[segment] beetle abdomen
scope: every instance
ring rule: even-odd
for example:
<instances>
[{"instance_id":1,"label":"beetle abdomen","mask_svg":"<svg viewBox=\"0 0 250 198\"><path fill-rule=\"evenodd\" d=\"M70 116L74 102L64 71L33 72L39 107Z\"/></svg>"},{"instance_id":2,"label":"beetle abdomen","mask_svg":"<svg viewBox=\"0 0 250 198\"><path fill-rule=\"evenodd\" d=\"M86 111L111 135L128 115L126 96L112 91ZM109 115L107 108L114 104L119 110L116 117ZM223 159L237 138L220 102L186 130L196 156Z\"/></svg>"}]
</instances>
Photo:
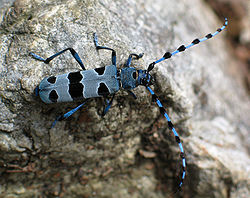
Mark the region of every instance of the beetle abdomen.
<instances>
[{"instance_id":1,"label":"beetle abdomen","mask_svg":"<svg viewBox=\"0 0 250 198\"><path fill-rule=\"evenodd\" d=\"M91 70L87 70L75 72L72 72L56 76L52 76L44 78L41 82L36 92L38 92L40 97L44 103L49 103L64 102L68 102L85 99L87 98L100 97L115 93L120 89L119 84L117 77L117 71L116 66L112 65L110 66L102 67Z\"/></svg>"}]
</instances>

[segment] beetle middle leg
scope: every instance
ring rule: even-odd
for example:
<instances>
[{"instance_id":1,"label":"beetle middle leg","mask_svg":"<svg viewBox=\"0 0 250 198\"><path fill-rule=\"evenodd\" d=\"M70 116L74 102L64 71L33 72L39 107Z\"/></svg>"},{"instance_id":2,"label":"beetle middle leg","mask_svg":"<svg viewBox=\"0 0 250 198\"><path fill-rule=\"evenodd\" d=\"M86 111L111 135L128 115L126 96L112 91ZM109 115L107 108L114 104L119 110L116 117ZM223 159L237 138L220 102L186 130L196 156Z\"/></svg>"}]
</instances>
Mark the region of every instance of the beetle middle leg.
<instances>
[{"instance_id":1,"label":"beetle middle leg","mask_svg":"<svg viewBox=\"0 0 250 198\"><path fill-rule=\"evenodd\" d=\"M129 93L134 99L137 99L137 96L130 90L126 90L128 94Z\"/></svg>"},{"instance_id":2,"label":"beetle middle leg","mask_svg":"<svg viewBox=\"0 0 250 198\"><path fill-rule=\"evenodd\" d=\"M102 46L101 47L98 43L98 38L96 33L94 33L94 42L97 50L102 49L111 50L112 52L112 56L111 54L112 60L112 64L116 66L116 53L114 49L108 47Z\"/></svg>"}]
</instances>

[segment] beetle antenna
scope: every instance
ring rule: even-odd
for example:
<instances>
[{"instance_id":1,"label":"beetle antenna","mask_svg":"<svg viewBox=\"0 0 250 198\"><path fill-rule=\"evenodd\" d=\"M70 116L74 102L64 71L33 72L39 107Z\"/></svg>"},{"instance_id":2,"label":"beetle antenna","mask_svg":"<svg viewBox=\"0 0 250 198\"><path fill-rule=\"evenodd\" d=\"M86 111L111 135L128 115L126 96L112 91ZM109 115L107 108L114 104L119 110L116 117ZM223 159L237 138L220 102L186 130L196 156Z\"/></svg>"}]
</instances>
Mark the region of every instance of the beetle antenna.
<instances>
[{"instance_id":1,"label":"beetle antenna","mask_svg":"<svg viewBox=\"0 0 250 198\"><path fill-rule=\"evenodd\" d=\"M146 86L147 90L149 91L152 96L153 101L158 105L160 112L166 119L168 124L169 129L172 130L173 133L175 137L176 143L178 144L180 151L180 157L182 162L181 175L179 185L179 190L182 187L183 183L186 173L186 160L184 150L179 136L177 132L174 127L174 126L169 117L165 109L160 101L158 97L154 92L149 86Z\"/></svg>"},{"instance_id":2,"label":"beetle antenna","mask_svg":"<svg viewBox=\"0 0 250 198\"><path fill-rule=\"evenodd\" d=\"M199 43L207 40L215 36L221 32L221 31L225 29L228 24L228 21L226 17L225 20L224 25L220 28L219 28L212 34L210 33L208 34L204 37L200 39L197 38L192 41L191 44L187 45L188 46L182 45L179 47L173 52L166 52L163 56L163 57L158 60L155 61L148 65L147 72L149 72L153 69L156 64L162 61L170 58L174 55L179 54L177 53L182 52L191 47Z\"/></svg>"}]
</instances>

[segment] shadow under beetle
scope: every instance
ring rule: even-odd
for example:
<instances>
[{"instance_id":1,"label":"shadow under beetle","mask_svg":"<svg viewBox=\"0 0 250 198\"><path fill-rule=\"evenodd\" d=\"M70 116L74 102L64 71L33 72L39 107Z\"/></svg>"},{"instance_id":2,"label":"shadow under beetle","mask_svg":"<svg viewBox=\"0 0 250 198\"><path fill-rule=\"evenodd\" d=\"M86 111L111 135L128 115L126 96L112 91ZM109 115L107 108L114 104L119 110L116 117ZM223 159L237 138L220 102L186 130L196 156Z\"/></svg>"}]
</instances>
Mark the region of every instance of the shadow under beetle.
<instances>
[{"instance_id":1,"label":"shadow under beetle","mask_svg":"<svg viewBox=\"0 0 250 198\"><path fill-rule=\"evenodd\" d=\"M131 94L136 99L135 95L131 90L140 85L145 86L152 96L153 100L158 106L162 115L166 118L169 128L173 133L180 150L180 156L182 160L182 170L179 187L182 187L186 172L186 160L183 147L178 134L175 129L170 119L156 94L153 91L149 86L153 84L153 79L150 72L157 63L170 58L174 55L184 51L189 48L199 43L207 40L213 37L226 28L228 22L226 17L225 22L223 26L215 31L213 34L209 33L204 37L200 39L194 39L188 46L182 45L173 52L166 52L162 58L151 63L146 70L139 70L133 67L130 67L131 63L133 57L137 59L142 58L143 54L130 54L124 68L118 70L116 64L116 53L114 49L99 45L97 36L94 32L94 42L97 50L103 49L104 50L111 50L112 65L107 66L90 70L86 70L85 66L79 56L73 48L67 48L57 53L46 59L43 58L33 53L29 54L35 59L41 61L47 64L56 57L69 50L82 69L82 71L66 73L61 75L46 77L41 82L35 89L35 94L40 97L43 102L48 103L66 102L84 100L83 103L70 111L56 118L52 125L53 128L57 121L63 120L69 117L78 110L82 108L89 98L100 97L106 97L110 95L112 96L110 100L107 100L107 105L104 107L103 116L107 113L111 106L116 93L122 88Z\"/></svg>"}]
</instances>

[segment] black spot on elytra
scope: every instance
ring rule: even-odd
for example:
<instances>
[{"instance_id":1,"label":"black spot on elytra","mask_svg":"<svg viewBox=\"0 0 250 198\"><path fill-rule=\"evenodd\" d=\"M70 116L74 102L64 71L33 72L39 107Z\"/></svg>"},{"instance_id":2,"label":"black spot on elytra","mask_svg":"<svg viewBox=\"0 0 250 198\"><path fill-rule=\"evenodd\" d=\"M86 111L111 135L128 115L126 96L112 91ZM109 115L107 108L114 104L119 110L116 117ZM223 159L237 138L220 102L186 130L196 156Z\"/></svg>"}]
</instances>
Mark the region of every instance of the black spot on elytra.
<instances>
[{"instance_id":1,"label":"black spot on elytra","mask_svg":"<svg viewBox=\"0 0 250 198\"><path fill-rule=\"evenodd\" d=\"M103 75L105 70L105 67L100 67L102 68L97 68L93 69L100 75Z\"/></svg>"},{"instance_id":2,"label":"black spot on elytra","mask_svg":"<svg viewBox=\"0 0 250 198\"><path fill-rule=\"evenodd\" d=\"M79 81L81 81L83 77L80 71L78 72L72 72L68 74L68 78L70 82L69 87L69 93L72 99L74 100L78 100L83 98L83 93L84 85Z\"/></svg>"},{"instance_id":3,"label":"black spot on elytra","mask_svg":"<svg viewBox=\"0 0 250 198\"><path fill-rule=\"evenodd\" d=\"M56 81L56 77L54 76L52 76L50 77L46 80L50 83L54 84Z\"/></svg>"},{"instance_id":4,"label":"black spot on elytra","mask_svg":"<svg viewBox=\"0 0 250 198\"><path fill-rule=\"evenodd\" d=\"M83 98L83 91L84 87L82 83L75 83L73 84L69 84L69 93L73 100L78 100Z\"/></svg>"},{"instance_id":5,"label":"black spot on elytra","mask_svg":"<svg viewBox=\"0 0 250 198\"><path fill-rule=\"evenodd\" d=\"M100 83L100 86L98 88L98 94L101 96L105 96L110 94L110 93L107 87L104 83Z\"/></svg>"},{"instance_id":6,"label":"black spot on elytra","mask_svg":"<svg viewBox=\"0 0 250 198\"><path fill-rule=\"evenodd\" d=\"M72 72L68 74L68 78L71 84L72 83L77 83L81 81L83 77L81 73L80 74L80 70L79 72Z\"/></svg>"},{"instance_id":7,"label":"black spot on elytra","mask_svg":"<svg viewBox=\"0 0 250 198\"><path fill-rule=\"evenodd\" d=\"M57 93L55 90L52 90L49 94L49 98L52 102L56 103L58 98L58 94Z\"/></svg>"}]
</instances>

